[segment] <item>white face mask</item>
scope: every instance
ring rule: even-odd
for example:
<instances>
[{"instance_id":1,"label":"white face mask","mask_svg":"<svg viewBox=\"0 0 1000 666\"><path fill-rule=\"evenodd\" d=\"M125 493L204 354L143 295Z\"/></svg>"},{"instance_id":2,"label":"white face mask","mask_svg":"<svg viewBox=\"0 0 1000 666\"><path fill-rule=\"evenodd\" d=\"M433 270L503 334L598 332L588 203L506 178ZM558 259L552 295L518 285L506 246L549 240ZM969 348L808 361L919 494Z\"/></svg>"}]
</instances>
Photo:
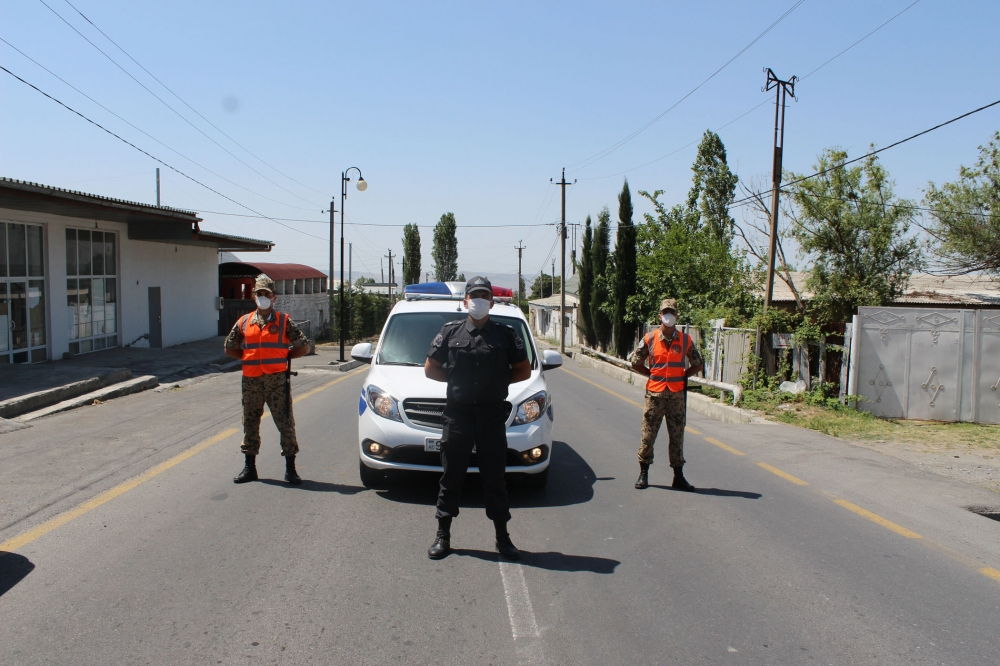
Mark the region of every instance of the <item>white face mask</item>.
<instances>
[{"instance_id":1,"label":"white face mask","mask_svg":"<svg viewBox=\"0 0 1000 666\"><path fill-rule=\"evenodd\" d=\"M676 315L669 313L661 314L660 320L663 324L669 327L673 327L676 323Z\"/></svg>"},{"instance_id":2,"label":"white face mask","mask_svg":"<svg viewBox=\"0 0 1000 666\"><path fill-rule=\"evenodd\" d=\"M491 305L491 301L486 299L478 298L474 298L468 300L468 307L469 315L474 319L481 319L488 315Z\"/></svg>"},{"instance_id":3,"label":"white face mask","mask_svg":"<svg viewBox=\"0 0 1000 666\"><path fill-rule=\"evenodd\" d=\"M256 296L255 299L257 305L259 309L263 310L267 310L271 308L271 299L264 296Z\"/></svg>"}]
</instances>

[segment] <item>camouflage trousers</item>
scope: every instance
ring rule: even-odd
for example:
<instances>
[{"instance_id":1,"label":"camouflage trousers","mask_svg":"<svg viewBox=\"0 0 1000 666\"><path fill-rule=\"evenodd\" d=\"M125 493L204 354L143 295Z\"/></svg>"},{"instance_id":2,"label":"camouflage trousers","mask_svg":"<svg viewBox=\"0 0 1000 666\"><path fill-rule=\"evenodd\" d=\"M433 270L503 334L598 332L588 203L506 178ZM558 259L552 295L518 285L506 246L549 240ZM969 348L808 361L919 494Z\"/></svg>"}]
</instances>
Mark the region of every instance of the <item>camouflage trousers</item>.
<instances>
[{"instance_id":1,"label":"camouflage trousers","mask_svg":"<svg viewBox=\"0 0 1000 666\"><path fill-rule=\"evenodd\" d=\"M670 467L680 467L685 463L683 452L683 440L686 421L686 390L673 393L668 391L661 395L647 394L645 398L645 405L641 435L641 443L638 453L639 463L652 464L654 456L654 444L662 422L666 420L669 443L668 451Z\"/></svg>"},{"instance_id":2,"label":"camouflage trousers","mask_svg":"<svg viewBox=\"0 0 1000 666\"><path fill-rule=\"evenodd\" d=\"M295 456L299 450L296 437L294 419L288 400L285 373L265 374L258 377L242 377L242 393L244 437L241 449L244 454L258 455L261 446L260 425L265 403L280 433L280 443L283 456Z\"/></svg>"}]
</instances>

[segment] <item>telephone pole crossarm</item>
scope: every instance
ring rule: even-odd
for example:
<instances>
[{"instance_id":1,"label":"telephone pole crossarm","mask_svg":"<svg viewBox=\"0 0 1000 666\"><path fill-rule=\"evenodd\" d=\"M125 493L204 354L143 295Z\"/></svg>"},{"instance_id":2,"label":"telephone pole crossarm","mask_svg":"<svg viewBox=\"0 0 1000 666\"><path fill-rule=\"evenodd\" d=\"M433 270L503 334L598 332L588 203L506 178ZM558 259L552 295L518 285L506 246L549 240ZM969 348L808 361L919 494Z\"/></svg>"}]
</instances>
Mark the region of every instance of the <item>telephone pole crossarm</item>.
<instances>
[{"instance_id":1,"label":"telephone pole crossarm","mask_svg":"<svg viewBox=\"0 0 1000 666\"><path fill-rule=\"evenodd\" d=\"M764 68L767 77L763 92L775 89L775 114L774 147L772 171L772 202L770 214L770 225L768 263L764 308L765 313L772 304L777 243L779 206L779 198L781 183L786 99L789 94L795 100L794 87L798 77L793 76L787 81L779 79L770 68Z\"/></svg>"}]
</instances>

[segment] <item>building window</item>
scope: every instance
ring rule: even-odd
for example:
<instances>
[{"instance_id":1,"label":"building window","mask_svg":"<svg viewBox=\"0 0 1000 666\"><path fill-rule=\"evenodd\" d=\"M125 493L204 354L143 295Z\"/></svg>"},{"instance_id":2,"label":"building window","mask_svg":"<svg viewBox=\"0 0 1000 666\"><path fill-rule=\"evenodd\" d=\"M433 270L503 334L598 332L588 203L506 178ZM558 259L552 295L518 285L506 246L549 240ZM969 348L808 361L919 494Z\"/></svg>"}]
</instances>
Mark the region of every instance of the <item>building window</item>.
<instances>
[{"instance_id":1,"label":"building window","mask_svg":"<svg viewBox=\"0 0 1000 666\"><path fill-rule=\"evenodd\" d=\"M116 247L117 239L115 232L66 228L66 243L67 293L69 352L77 354L118 346L117 290L118 280Z\"/></svg>"},{"instance_id":2,"label":"building window","mask_svg":"<svg viewBox=\"0 0 1000 666\"><path fill-rule=\"evenodd\" d=\"M46 361L48 356L46 335L43 230L41 226L6 222L0 222L0 363L24 363Z\"/></svg>"}]
</instances>

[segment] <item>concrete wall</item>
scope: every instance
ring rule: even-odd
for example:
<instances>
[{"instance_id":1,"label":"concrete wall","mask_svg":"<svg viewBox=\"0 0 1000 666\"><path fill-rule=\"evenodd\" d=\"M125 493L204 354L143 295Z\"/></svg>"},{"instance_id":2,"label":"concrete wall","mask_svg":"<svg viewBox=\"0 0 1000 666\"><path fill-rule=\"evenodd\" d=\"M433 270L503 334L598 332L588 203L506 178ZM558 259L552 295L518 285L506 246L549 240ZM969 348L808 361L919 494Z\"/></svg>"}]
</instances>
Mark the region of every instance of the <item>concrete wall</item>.
<instances>
[{"instance_id":1,"label":"concrete wall","mask_svg":"<svg viewBox=\"0 0 1000 666\"><path fill-rule=\"evenodd\" d=\"M294 321L310 320L311 324L311 334L313 338L321 334L330 325L329 299L327 293L314 293L310 294L282 295L276 296L275 308L280 312L288 313Z\"/></svg>"},{"instance_id":2,"label":"concrete wall","mask_svg":"<svg viewBox=\"0 0 1000 666\"><path fill-rule=\"evenodd\" d=\"M560 339L559 323L560 315L560 309L550 309L529 304L529 323L535 336L557 340ZM566 332L566 337L565 341L567 345L577 345L577 335L576 308L566 307L566 317L569 323Z\"/></svg>"},{"instance_id":3,"label":"concrete wall","mask_svg":"<svg viewBox=\"0 0 1000 666\"><path fill-rule=\"evenodd\" d=\"M37 224L43 227L45 262L47 339L50 359L60 359L69 348L69 314L66 304L66 252L65 231L66 227L117 232L118 272L118 327L119 345L127 344L149 333L148 287L161 287L161 303L163 347L171 346L218 335L218 258L217 249L128 240L126 224L23 211L0 209L0 220ZM148 340L142 340L136 346L148 346Z\"/></svg>"}]
</instances>

